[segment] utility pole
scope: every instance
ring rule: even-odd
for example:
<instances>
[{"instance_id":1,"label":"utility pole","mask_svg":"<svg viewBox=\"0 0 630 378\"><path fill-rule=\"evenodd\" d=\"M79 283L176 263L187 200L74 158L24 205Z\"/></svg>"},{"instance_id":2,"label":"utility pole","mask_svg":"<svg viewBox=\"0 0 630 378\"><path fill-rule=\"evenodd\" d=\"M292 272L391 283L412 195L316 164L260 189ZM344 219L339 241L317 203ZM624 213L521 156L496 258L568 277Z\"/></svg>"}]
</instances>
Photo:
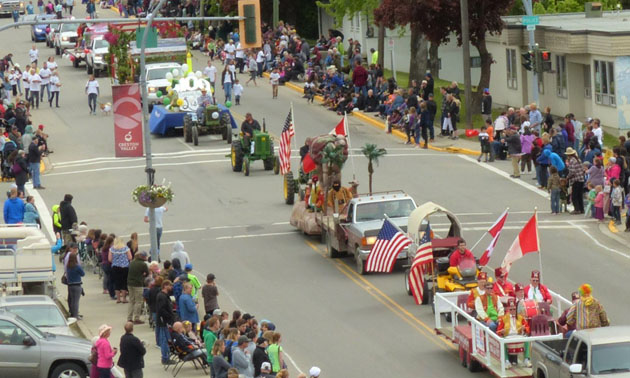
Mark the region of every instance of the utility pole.
<instances>
[{"instance_id":1,"label":"utility pole","mask_svg":"<svg viewBox=\"0 0 630 378\"><path fill-rule=\"evenodd\" d=\"M384 69L384 62L385 48L384 44L385 34L385 26L383 22L379 22L378 37L378 44L377 48L378 52L378 65L382 68L380 69ZM383 4L383 0L381 0L380 2L381 6Z\"/></svg>"},{"instance_id":2,"label":"utility pole","mask_svg":"<svg viewBox=\"0 0 630 378\"><path fill-rule=\"evenodd\" d=\"M155 171L152 167L151 137L150 130L148 123L148 118L149 114L147 96L146 73L146 57L145 53L147 37L152 25L154 19L166 0L160 0L158 4L151 11L148 15L148 21L142 37L140 48L140 84L143 108L143 119L144 147L146 160L145 169L147 176L147 186L151 187L154 183L154 177ZM159 261L159 252L157 244L157 235L155 213L155 208L149 208L149 223L150 245L150 251L151 261Z\"/></svg>"},{"instance_id":3,"label":"utility pole","mask_svg":"<svg viewBox=\"0 0 630 378\"><path fill-rule=\"evenodd\" d=\"M466 113L466 128L472 128L472 119L473 109L471 108L472 100L472 92L470 58L470 38L469 23L468 0L460 0L462 35L463 59L464 77L465 95L467 108Z\"/></svg>"},{"instance_id":4,"label":"utility pole","mask_svg":"<svg viewBox=\"0 0 630 378\"><path fill-rule=\"evenodd\" d=\"M539 93L538 88L538 80L537 73L536 69L532 69L532 80L531 84L533 100L538 105L538 97ZM535 51L537 47L535 41L535 31L528 27L529 41L528 45L529 47L529 51ZM532 4L532 0L523 0L523 4L527 15L529 16L533 16Z\"/></svg>"},{"instance_id":5,"label":"utility pole","mask_svg":"<svg viewBox=\"0 0 630 378\"><path fill-rule=\"evenodd\" d=\"M273 0L273 23L272 28L276 28L278 24L279 20L279 0Z\"/></svg>"}]
</instances>

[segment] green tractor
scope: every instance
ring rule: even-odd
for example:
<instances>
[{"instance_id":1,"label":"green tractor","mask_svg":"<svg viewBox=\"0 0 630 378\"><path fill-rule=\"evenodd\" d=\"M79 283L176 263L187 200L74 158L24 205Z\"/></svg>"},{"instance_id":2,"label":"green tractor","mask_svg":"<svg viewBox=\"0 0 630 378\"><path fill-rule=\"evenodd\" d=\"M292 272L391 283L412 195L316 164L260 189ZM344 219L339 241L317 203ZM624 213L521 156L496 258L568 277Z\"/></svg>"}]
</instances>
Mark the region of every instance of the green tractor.
<instances>
[{"instance_id":1,"label":"green tractor","mask_svg":"<svg viewBox=\"0 0 630 378\"><path fill-rule=\"evenodd\" d=\"M198 118L197 113L193 112L189 113L184 116L184 139L186 143L192 143L196 146L199 144L199 135L217 134L221 134L223 139L230 145L232 142L232 130L230 114L227 111L222 113L217 105L208 105L204 111L204 118L203 123Z\"/></svg>"},{"instance_id":2,"label":"green tractor","mask_svg":"<svg viewBox=\"0 0 630 378\"><path fill-rule=\"evenodd\" d=\"M275 174L279 174L279 160L274 151L274 147L270 135L266 131L265 126L263 121L263 131L254 130L250 145L247 145L241 133L238 138L232 142L231 151L230 155L232 168L233 172L243 172L245 176L249 176L250 172L250 162L262 159L265 171L273 170Z\"/></svg>"}]
</instances>

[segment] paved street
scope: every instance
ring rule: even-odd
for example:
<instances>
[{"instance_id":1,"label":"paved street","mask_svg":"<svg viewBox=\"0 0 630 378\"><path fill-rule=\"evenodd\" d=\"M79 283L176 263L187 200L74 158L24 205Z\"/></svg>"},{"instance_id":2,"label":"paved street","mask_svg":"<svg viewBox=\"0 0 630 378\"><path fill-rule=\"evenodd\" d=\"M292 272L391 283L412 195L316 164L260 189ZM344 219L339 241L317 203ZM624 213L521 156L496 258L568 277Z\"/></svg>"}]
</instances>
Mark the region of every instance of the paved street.
<instances>
[{"instance_id":1,"label":"paved street","mask_svg":"<svg viewBox=\"0 0 630 378\"><path fill-rule=\"evenodd\" d=\"M165 216L161 257L167 259L175 241L182 240L200 277L214 272L221 287L220 306L226 309L240 309L273 321L283 333L283 346L292 358L291 375L317 364L328 377L451 377L464 375L453 346L433 333L433 315L429 306L417 306L404 290L402 269L388 275L357 276L352 259L331 260L324 255L325 248L317 239L304 236L288 224L291 208L282 201L282 179L255 162L249 177L231 171L228 145L216 137L202 136L197 147L184 143L182 135L175 137L152 137L156 182L171 181L176 197ZM509 218L489 266L499 266L505 252L536 207L539 213L544 283L566 297L586 281L594 287L594 294L605 306L613 324L627 324L628 303L624 295L630 256L627 246L605 235L594 220L580 216L550 216L548 194L537 189L531 175L523 175L521 180L509 179L510 161L479 165L472 156L409 148L399 140L354 117L349 117L353 161L348 161L343 170L344 182L356 175L362 192L367 191L367 163L358 149L369 141L389 150L375 170L374 190L405 190L419 204L431 200L456 213L462 223L464 236L471 247L487 230L506 207L510 208ZM80 220L92 227L126 237L134 231L140 234L141 248L148 248L148 227L143 221L144 209L130 200L133 187L145 182L144 159L114 159L113 116L88 115L87 97L83 91L87 78L85 68L74 69L69 61L57 56L61 81L60 109L48 108L47 103L33 112L33 124L44 124L53 153L42 183L47 189L39 192L48 209L70 192ZM308 105L295 90L280 88L278 100L272 100L268 79L260 79L257 87L246 86L240 105L231 108L239 124L248 111L262 124L263 117L270 131L278 136L293 101L296 132L293 164L297 169L297 149L306 137L328 133L342 118L316 104ZM29 28L3 32L2 54L11 51L22 66L28 61ZM509 277L518 282L528 282L530 270L538 268L538 255L531 253L515 264ZM116 316L81 307L92 330L104 321L121 327L125 319L119 310ZM110 79L101 77L99 102L111 102ZM96 283L87 284L85 304L97 297L107 302ZM446 219L436 218L431 224L438 235L447 231ZM194 52L194 71L204 69L206 58ZM149 347L147 361L159 364L159 350ZM487 236L473 252L479 257L491 239ZM41 59L55 52L39 42ZM150 377L168 376L159 369L152 369ZM184 376L202 375L190 369ZM87 316L102 316L97 322ZM220 89L216 99L224 100ZM239 75L243 84L248 75Z\"/></svg>"}]
</instances>

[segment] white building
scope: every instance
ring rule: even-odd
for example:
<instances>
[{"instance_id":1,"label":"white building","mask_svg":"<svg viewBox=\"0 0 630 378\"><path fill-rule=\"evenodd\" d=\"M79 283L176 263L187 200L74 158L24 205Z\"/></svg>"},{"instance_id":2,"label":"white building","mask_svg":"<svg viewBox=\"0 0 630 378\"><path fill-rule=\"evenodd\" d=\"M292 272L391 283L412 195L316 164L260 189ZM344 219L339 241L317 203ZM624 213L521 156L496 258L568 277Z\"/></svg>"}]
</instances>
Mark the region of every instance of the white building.
<instances>
[{"instance_id":1,"label":"white building","mask_svg":"<svg viewBox=\"0 0 630 378\"><path fill-rule=\"evenodd\" d=\"M584 13L576 13L556 15L542 15L534 36L540 48L551 52L552 70L539 76L539 103L541 107L550 106L554 115L562 115L571 112L579 119L595 117L600 119L609 132L623 134L630 130L630 11L605 12L598 17L587 18ZM487 37L487 47L493 58L490 88L495 106L503 105L519 107L532 101L533 97L531 73L523 68L521 54L528 52L528 33L519 16L504 17L506 26L501 35ZM451 38L452 42L439 48L440 70L438 77L445 80L463 82L462 59L461 48L456 45L456 38ZM347 38L358 38L366 50L377 45L376 35L371 38L366 36L367 22L358 16L351 20L345 20L341 29ZM398 32L388 30L388 37L395 39L396 70L408 71L409 61L409 36L398 37ZM480 71L478 64L477 50L471 46L472 80L473 86L478 82ZM388 52L385 58L386 69L391 67Z\"/></svg>"}]
</instances>

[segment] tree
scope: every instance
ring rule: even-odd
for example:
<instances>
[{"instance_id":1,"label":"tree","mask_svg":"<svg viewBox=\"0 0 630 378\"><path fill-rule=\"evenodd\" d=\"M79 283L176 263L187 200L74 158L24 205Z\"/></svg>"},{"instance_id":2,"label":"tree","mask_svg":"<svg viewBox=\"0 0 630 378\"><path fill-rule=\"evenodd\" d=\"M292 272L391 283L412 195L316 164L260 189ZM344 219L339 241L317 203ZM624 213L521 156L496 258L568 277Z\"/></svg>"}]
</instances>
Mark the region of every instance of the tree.
<instances>
[{"instance_id":1,"label":"tree","mask_svg":"<svg viewBox=\"0 0 630 378\"><path fill-rule=\"evenodd\" d=\"M332 143L329 143L323 148L321 161L322 165L322 178L321 183L325 189L324 198L328 198L328 192L333 181L340 178L336 172L340 172L345 162L346 158L343 152L345 147L341 145L336 145ZM327 201L324 201L324 213L326 213Z\"/></svg>"},{"instance_id":2,"label":"tree","mask_svg":"<svg viewBox=\"0 0 630 378\"><path fill-rule=\"evenodd\" d=\"M419 81L423 79L427 70L427 64L428 42L442 43L447 38L448 34L441 31L442 27L428 27L427 23L433 21L431 15L435 14L436 10L440 8L440 0L384 0L381 4L374 12L375 18L378 23L383 22L387 28L393 29L399 26L409 26L411 32L410 41L410 49L411 55L409 73L409 87L413 79ZM436 30L440 35L434 34ZM437 48L435 51L437 58ZM433 31L430 29L438 29Z\"/></svg>"},{"instance_id":3,"label":"tree","mask_svg":"<svg viewBox=\"0 0 630 378\"><path fill-rule=\"evenodd\" d=\"M361 150L364 155L368 160L369 185L369 194L372 195L372 179L374 171L373 164L374 163L378 164L378 159L383 156L387 154L386 149L382 148L378 148L376 144L367 143Z\"/></svg>"}]
</instances>

